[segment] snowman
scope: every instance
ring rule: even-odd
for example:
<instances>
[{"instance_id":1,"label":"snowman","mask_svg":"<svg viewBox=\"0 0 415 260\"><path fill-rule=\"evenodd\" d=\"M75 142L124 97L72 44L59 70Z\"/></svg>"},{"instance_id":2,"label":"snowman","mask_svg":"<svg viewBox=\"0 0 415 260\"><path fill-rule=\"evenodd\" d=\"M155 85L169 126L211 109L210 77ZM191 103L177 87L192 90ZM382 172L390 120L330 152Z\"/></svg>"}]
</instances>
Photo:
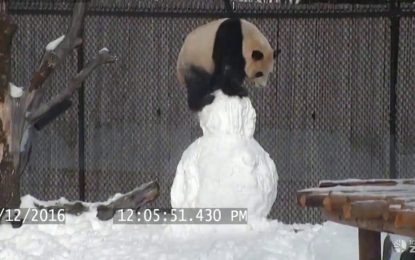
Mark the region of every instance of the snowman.
<instances>
[{"instance_id":1,"label":"snowman","mask_svg":"<svg viewBox=\"0 0 415 260\"><path fill-rule=\"evenodd\" d=\"M171 190L171 203L173 208L247 208L249 221L263 219L267 217L276 198L278 177L275 164L268 154L253 137L255 129L256 114L249 98L231 97L224 94L220 89L214 93L215 98L212 104L206 106L198 114L201 128L204 134L196 140L185 150L177 167L176 173Z\"/></svg>"}]
</instances>

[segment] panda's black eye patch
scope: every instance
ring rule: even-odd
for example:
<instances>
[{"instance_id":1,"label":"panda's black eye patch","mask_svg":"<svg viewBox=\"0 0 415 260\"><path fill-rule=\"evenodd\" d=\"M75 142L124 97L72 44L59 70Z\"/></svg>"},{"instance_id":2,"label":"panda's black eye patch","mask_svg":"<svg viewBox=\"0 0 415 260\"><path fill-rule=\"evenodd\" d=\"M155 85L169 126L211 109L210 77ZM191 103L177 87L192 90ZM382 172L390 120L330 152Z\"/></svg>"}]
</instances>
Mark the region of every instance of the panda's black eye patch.
<instances>
[{"instance_id":1,"label":"panda's black eye patch","mask_svg":"<svg viewBox=\"0 0 415 260\"><path fill-rule=\"evenodd\" d=\"M257 60L261 60L264 56L262 52L257 50L254 50L252 53L252 59Z\"/></svg>"},{"instance_id":2,"label":"panda's black eye patch","mask_svg":"<svg viewBox=\"0 0 415 260\"><path fill-rule=\"evenodd\" d=\"M257 72L255 75L256 78L264 76L263 75L263 73L261 72Z\"/></svg>"}]
</instances>

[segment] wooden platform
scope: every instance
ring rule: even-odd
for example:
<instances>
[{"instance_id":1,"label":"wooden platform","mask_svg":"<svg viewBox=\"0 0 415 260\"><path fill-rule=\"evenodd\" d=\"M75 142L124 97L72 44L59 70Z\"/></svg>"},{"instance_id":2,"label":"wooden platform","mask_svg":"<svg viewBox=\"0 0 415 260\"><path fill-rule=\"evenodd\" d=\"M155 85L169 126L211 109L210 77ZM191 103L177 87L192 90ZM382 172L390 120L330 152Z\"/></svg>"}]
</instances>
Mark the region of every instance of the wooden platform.
<instances>
[{"instance_id":1,"label":"wooden platform","mask_svg":"<svg viewBox=\"0 0 415 260\"><path fill-rule=\"evenodd\" d=\"M380 232L394 233L411 237L415 237L415 179L399 179L395 180L387 179L380 179L364 180L351 179L339 181L321 181L319 187L301 190L297 192L297 198L298 204L302 207L320 207L326 219L339 223L357 227L359 228L359 242L360 260L374 259L381 259L380 254Z\"/></svg>"}]
</instances>

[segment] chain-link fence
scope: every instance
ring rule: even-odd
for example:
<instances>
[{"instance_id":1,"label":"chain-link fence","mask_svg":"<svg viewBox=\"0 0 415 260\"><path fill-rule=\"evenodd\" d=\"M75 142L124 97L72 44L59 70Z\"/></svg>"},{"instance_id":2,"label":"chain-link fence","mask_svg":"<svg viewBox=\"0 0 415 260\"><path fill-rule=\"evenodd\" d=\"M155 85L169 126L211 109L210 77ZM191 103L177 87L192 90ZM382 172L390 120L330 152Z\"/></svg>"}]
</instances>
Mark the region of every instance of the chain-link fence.
<instances>
[{"instance_id":1,"label":"chain-link fence","mask_svg":"<svg viewBox=\"0 0 415 260\"><path fill-rule=\"evenodd\" d=\"M316 185L320 179L366 178L386 178L390 176L391 154L396 157L397 176L415 177L415 79L413 71L415 59L415 18L413 5L402 5L402 9L391 11L389 3L373 5L324 4L310 5L284 5L235 1L230 4L238 15L255 23L270 41L271 45L282 50L268 88L259 90L249 89L253 104L257 111L256 138L275 161L280 178L277 199L270 215L285 222L315 222L321 219L317 211L299 209L295 201L295 194L298 189ZM50 199L62 196L75 200L83 188L88 201L104 200L115 192L125 192L146 181L159 179L162 195L151 207L170 207L170 189L181 154L191 142L201 135L196 117L187 110L185 89L178 87L175 72L176 59L184 38L192 29L210 20L227 15L224 1L96 1L91 2L85 25L83 55L85 60L94 56L99 49L105 46L119 57L119 62L97 69L86 81L84 93L69 112L38 134L33 150L30 164L23 178L23 192L32 194L41 199ZM19 27L13 46L13 79L19 85L26 84L42 53L45 43L64 34L70 15L71 5L61 1L17 1L10 5L12 17ZM47 97L64 87L77 69L77 58L75 54L49 81ZM398 66L393 66L391 18L400 16ZM396 107L396 149L391 140L391 105ZM391 95L394 71L397 71L396 104L391 101ZM78 180L85 173L85 187L79 187Z\"/></svg>"}]
</instances>

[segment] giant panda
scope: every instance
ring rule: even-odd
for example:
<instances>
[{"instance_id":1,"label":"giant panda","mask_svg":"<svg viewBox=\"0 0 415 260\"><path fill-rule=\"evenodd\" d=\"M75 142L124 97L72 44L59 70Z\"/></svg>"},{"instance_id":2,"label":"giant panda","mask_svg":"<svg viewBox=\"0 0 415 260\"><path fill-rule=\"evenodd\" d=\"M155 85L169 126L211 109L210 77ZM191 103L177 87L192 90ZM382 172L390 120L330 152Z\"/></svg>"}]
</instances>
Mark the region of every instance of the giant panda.
<instances>
[{"instance_id":1,"label":"giant panda","mask_svg":"<svg viewBox=\"0 0 415 260\"><path fill-rule=\"evenodd\" d=\"M245 79L252 82L257 86L265 86L267 82L269 74L273 69L274 62L277 52L273 50L268 41L255 25L243 19L233 18L226 18L213 21L197 28L187 35L178 56L177 63L177 75L179 83L187 87L187 99L189 108L193 111L199 111L205 106L213 102L214 98L212 92L220 88L225 95L243 97L247 96L247 91L242 86Z\"/></svg>"}]
</instances>

